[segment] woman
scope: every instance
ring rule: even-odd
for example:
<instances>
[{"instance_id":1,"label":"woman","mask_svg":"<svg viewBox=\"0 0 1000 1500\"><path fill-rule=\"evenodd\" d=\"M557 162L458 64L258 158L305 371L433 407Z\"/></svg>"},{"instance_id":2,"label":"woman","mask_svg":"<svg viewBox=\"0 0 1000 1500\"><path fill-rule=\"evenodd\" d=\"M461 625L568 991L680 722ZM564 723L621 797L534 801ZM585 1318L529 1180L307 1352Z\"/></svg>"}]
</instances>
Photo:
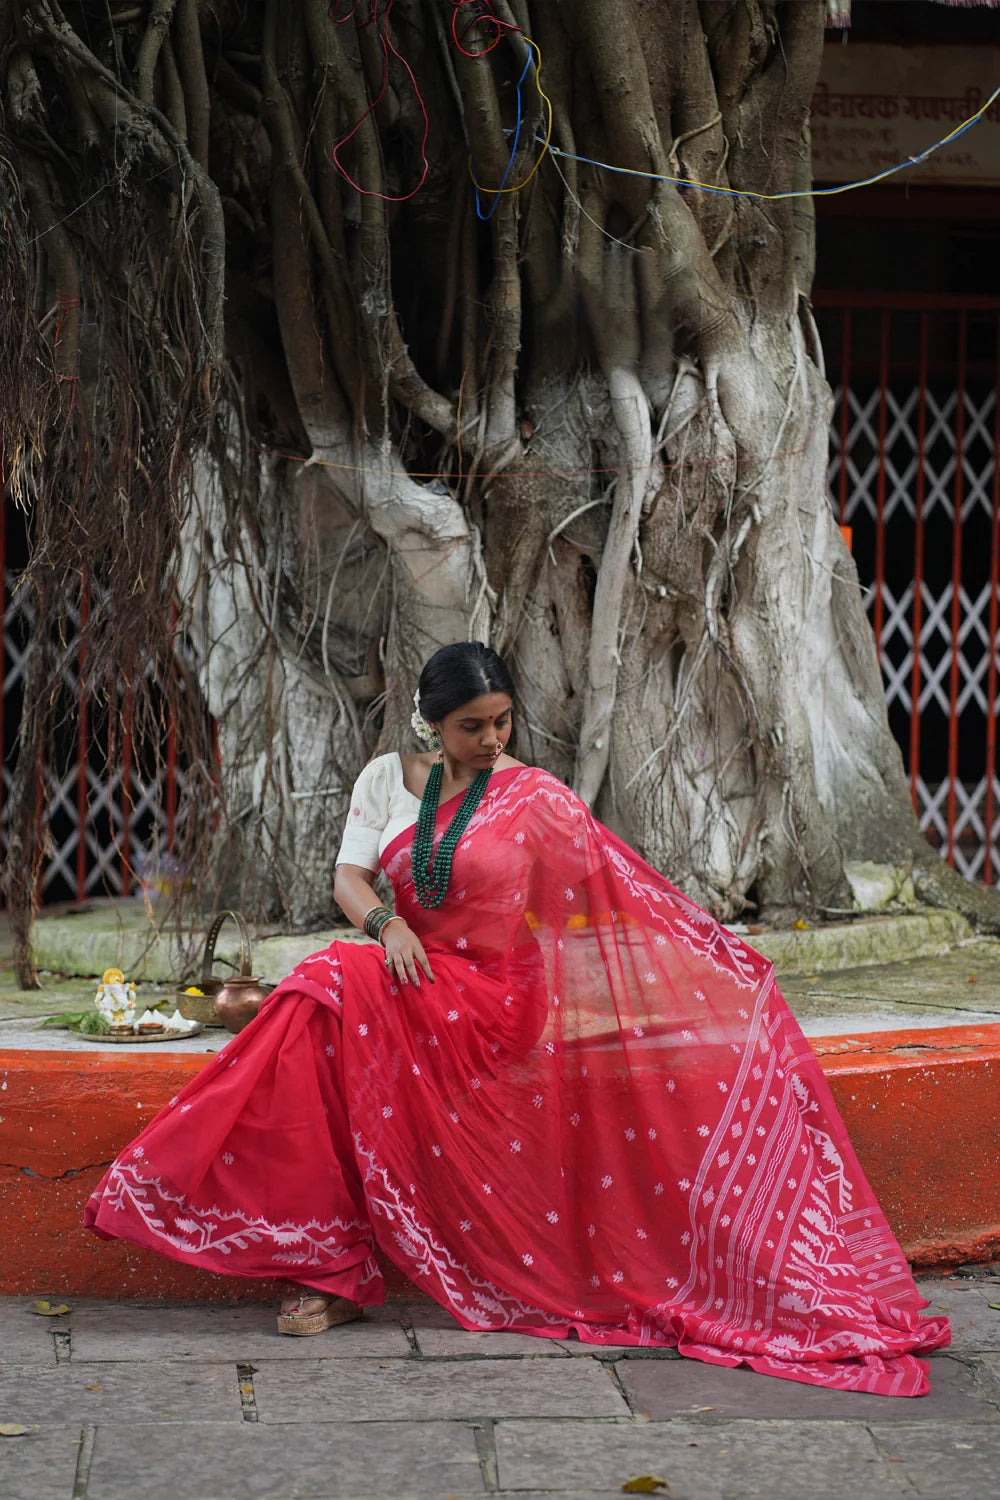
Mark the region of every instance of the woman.
<instances>
[{"instance_id":1,"label":"woman","mask_svg":"<svg viewBox=\"0 0 1000 1500\"><path fill-rule=\"evenodd\" d=\"M276 988L260 1013L114 1163L88 1205L86 1223L194 1265L252 1277L288 1275L302 1291L281 1309L281 1332L314 1333L384 1299L375 1246L469 1329L504 1329L602 1344L676 1345L682 1354L806 1382L883 1394L922 1395L929 1385L917 1353L948 1342L948 1320L916 1317L925 1303L863 1176L818 1065L774 984L772 966L683 896L614 837L560 781L507 755L515 691L504 663L483 645L462 642L435 653L421 674L415 726L435 739L429 753L376 758L355 786L334 886L341 908L378 943L338 943L306 960ZM395 912L382 906L373 884L379 864L394 886Z\"/></svg>"}]
</instances>

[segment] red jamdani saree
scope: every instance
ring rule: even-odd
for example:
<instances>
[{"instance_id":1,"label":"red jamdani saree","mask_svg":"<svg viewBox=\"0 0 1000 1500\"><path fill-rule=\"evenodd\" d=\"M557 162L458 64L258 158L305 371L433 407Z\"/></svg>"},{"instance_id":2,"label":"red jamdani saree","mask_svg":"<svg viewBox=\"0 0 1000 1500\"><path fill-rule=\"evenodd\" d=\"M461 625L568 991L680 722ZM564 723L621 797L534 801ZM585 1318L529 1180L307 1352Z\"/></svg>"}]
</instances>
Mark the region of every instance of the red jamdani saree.
<instances>
[{"instance_id":1,"label":"red jamdani saree","mask_svg":"<svg viewBox=\"0 0 1000 1500\"><path fill-rule=\"evenodd\" d=\"M448 897L435 913L416 904L410 872L410 829L382 855L401 913L424 940L437 981L417 988L390 983L379 947L340 942L306 960L280 984L258 1016L113 1164L86 1209L89 1226L212 1270L261 1277L275 1274L368 1304L383 1299L374 1245L470 1329L503 1329L610 1344L676 1345L683 1355L833 1387L912 1397L928 1390L925 1366L913 1355L948 1343L947 1319L918 1319L923 1301L855 1158L819 1067L774 984L771 967L619 843L556 778L531 768L497 772L456 853ZM439 836L458 804L439 810Z\"/></svg>"}]
</instances>

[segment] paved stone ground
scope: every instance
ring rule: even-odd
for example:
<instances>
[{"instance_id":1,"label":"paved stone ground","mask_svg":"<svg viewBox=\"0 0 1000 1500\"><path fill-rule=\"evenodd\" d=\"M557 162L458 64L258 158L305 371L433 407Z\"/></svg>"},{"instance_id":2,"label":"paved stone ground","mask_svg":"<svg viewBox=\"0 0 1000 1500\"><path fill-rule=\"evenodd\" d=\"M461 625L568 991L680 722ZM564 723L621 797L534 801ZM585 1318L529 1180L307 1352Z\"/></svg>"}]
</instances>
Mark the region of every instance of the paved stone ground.
<instances>
[{"instance_id":1,"label":"paved stone ground","mask_svg":"<svg viewBox=\"0 0 1000 1500\"><path fill-rule=\"evenodd\" d=\"M936 1500L992 1500L1000 1487L1000 1321L1000 1284L948 1278L921 1282L935 1312L943 1307L953 1319L954 1345L931 1359L932 1394L915 1401L831 1392L679 1359L670 1352L605 1349L511 1335L466 1334L436 1307L398 1304L314 1339L279 1338L268 1309L74 1302L68 1316L38 1317L27 1299L0 1300L0 1423L23 1423L28 1434L0 1437L0 1496L7 1500L443 1500L494 1495L589 1500L621 1494L622 1483L641 1473L667 1480L666 1500L877 1500L896 1495Z\"/></svg>"}]
</instances>

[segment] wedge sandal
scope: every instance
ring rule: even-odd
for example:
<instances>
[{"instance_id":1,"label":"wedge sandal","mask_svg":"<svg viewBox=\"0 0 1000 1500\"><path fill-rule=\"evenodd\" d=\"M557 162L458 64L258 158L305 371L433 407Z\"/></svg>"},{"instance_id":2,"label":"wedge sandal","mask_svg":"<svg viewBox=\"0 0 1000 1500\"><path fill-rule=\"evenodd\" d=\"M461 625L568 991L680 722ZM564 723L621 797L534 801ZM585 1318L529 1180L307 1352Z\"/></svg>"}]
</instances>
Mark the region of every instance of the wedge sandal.
<instances>
[{"instance_id":1,"label":"wedge sandal","mask_svg":"<svg viewBox=\"0 0 1000 1500\"><path fill-rule=\"evenodd\" d=\"M327 1300L327 1305L320 1312L307 1315L300 1311L280 1312L277 1317L277 1329L280 1335L307 1336L318 1334L329 1328L357 1320L361 1317L361 1308L346 1298L332 1297ZM304 1291L298 1298L299 1310L307 1302L323 1296L317 1292Z\"/></svg>"}]
</instances>

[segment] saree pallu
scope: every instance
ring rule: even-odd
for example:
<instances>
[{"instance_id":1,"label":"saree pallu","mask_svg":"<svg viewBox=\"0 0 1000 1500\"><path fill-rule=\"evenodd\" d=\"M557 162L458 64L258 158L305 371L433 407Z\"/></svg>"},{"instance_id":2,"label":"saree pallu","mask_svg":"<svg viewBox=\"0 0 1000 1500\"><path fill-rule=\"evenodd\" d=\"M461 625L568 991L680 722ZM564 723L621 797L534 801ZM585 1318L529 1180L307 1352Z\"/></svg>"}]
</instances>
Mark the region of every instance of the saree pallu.
<instances>
[{"instance_id":1,"label":"saree pallu","mask_svg":"<svg viewBox=\"0 0 1000 1500\"><path fill-rule=\"evenodd\" d=\"M411 829L382 854L400 912L424 942L436 981L401 985L388 975L379 946L340 942L302 962L275 990L258 1015L115 1161L86 1207L88 1226L204 1268L251 1277L279 1276L369 1305L384 1298L375 1247L470 1330L499 1329L606 1344L676 1346L682 1355L831 1387L914 1397L928 1390L926 1367L915 1355L948 1343L948 1320L916 1316L925 1303L856 1160L819 1066L774 983L772 965L687 899L615 838L559 780L539 770L514 768L495 775L455 854L449 893L437 912L416 903L410 867ZM458 802L439 809L439 838Z\"/></svg>"}]
</instances>

